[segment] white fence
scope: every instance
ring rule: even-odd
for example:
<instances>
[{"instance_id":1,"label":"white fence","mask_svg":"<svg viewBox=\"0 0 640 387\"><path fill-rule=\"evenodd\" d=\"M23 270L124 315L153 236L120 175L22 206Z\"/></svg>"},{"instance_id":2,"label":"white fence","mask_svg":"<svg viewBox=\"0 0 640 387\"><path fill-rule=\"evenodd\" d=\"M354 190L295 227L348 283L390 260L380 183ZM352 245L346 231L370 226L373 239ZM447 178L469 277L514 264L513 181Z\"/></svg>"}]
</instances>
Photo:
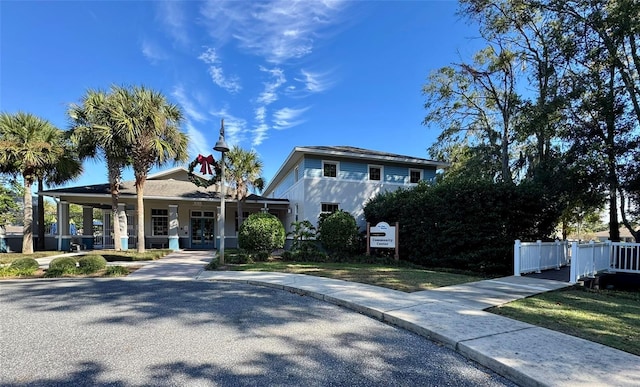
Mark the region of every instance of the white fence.
<instances>
[{"instance_id":1,"label":"white fence","mask_svg":"<svg viewBox=\"0 0 640 387\"><path fill-rule=\"evenodd\" d=\"M569 250L567 242L540 242L523 242L516 240L514 246L514 275L518 276L522 274L555 268L557 269L570 263L570 283L576 283L580 278L593 277L600 272L619 272L640 274L640 243L607 242L596 242L592 241L587 244L579 244L573 241Z\"/></svg>"},{"instance_id":2,"label":"white fence","mask_svg":"<svg viewBox=\"0 0 640 387\"><path fill-rule=\"evenodd\" d=\"M514 274L518 276L525 273L540 272L541 270L554 269L558 269L563 266L565 266L569 263L568 248L568 241L542 242L539 240L536 242L522 242L516 239L514 249Z\"/></svg>"}]
</instances>

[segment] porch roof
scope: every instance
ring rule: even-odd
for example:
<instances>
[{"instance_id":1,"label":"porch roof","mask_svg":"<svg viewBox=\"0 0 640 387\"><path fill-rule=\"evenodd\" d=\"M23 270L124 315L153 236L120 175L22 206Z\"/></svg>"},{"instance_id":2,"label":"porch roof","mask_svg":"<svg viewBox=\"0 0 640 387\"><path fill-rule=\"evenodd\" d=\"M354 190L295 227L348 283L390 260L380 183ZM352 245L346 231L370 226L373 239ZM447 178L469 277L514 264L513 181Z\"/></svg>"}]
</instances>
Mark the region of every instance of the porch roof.
<instances>
[{"instance_id":1,"label":"porch roof","mask_svg":"<svg viewBox=\"0 0 640 387\"><path fill-rule=\"evenodd\" d=\"M156 180L147 180L144 189L144 199L195 201L209 200L220 201L220 196L216 185L207 188L199 187L190 181L186 181L170 179L160 179ZM108 182L107 184L102 184L45 190L38 195L60 198L96 198L100 197L109 199L111 195ZM288 199L277 199L267 198L254 194L250 194L246 199L247 202L274 204L288 204ZM134 181L125 181L120 184L120 198L136 198L136 193ZM225 201L233 202L236 200L227 194Z\"/></svg>"}]
</instances>

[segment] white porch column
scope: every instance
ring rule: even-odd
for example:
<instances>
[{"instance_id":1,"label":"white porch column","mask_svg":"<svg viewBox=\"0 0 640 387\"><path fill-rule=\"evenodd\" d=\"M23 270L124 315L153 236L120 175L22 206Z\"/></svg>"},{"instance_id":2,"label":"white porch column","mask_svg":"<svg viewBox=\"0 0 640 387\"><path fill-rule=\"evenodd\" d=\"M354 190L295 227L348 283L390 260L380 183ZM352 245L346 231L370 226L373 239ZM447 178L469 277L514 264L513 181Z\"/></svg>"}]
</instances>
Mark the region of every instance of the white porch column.
<instances>
[{"instance_id":1,"label":"white porch column","mask_svg":"<svg viewBox=\"0 0 640 387\"><path fill-rule=\"evenodd\" d=\"M179 250L179 228L178 209L178 205L169 205L169 213L168 242L169 248L174 251Z\"/></svg>"},{"instance_id":2,"label":"white porch column","mask_svg":"<svg viewBox=\"0 0 640 387\"><path fill-rule=\"evenodd\" d=\"M65 201L60 201L58 204L58 218L57 222L58 240L58 249L61 251L69 251L71 246L71 237L69 231L69 203Z\"/></svg>"},{"instance_id":3,"label":"white porch column","mask_svg":"<svg viewBox=\"0 0 640 387\"><path fill-rule=\"evenodd\" d=\"M129 238L128 233L128 228L126 212L126 205L122 203L118 203L118 214L117 214L119 221L120 237L122 249L124 251L128 250L128 242Z\"/></svg>"}]
</instances>

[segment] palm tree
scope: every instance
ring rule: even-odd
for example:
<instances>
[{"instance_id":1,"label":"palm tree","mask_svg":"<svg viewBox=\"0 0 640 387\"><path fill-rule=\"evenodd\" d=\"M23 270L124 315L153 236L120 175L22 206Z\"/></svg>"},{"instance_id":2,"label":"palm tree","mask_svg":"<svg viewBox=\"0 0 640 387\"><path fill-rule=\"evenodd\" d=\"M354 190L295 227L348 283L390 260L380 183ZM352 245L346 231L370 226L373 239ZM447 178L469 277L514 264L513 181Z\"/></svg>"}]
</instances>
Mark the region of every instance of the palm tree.
<instances>
[{"instance_id":1,"label":"palm tree","mask_svg":"<svg viewBox=\"0 0 640 387\"><path fill-rule=\"evenodd\" d=\"M261 176L263 167L262 163L259 159L257 153L253 150L248 151L243 149L234 144L229 152L227 152L225 180L229 182L235 190L235 198L237 201L238 223L238 227L243 223L243 204L249 192L249 189L261 191L264 187L264 180Z\"/></svg>"},{"instance_id":2,"label":"palm tree","mask_svg":"<svg viewBox=\"0 0 640 387\"><path fill-rule=\"evenodd\" d=\"M82 174L83 170L81 161L69 137L68 132L64 132L64 136L58 136L48 139L54 146L63 149L63 151L59 158L51 165L44 166L38 174L37 185L39 194L43 191L44 183L48 186L54 186L61 185L70 180L74 180ZM45 220L44 197L38 194L38 233L37 250L45 250L44 231Z\"/></svg>"},{"instance_id":3,"label":"palm tree","mask_svg":"<svg viewBox=\"0 0 640 387\"><path fill-rule=\"evenodd\" d=\"M187 135L180 130L179 126L183 117L181 110L177 105L169 103L162 93L141 86L132 88L116 87L112 92L111 117L119 131L123 133L123 137L129 146L130 157L134 172L137 201L137 231L138 241L137 252L145 252L144 217L144 187L149 172L153 166L161 166L171 161L187 161Z\"/></svg>"},{"instance_id":4,"label":"palm tree","mask_svg":"<svg viewBox=\"0 0 640 387\"><path fill-rule=\"evenodd\" d=\"M88 90L82 98L80 105L72 104L68 110L68 114L72 121L73 129L72 139L78 148L78 152L81 158L104 158L107 164L108 176L111 196L112 218L114 245L115 250L122 250L121 238L120 221L118 214L118 203L120 192L120 185L122 181L122 170L130 162L127 154L128 146L123 135L119 133L112 116L110 101L114 98L102 90ZM111 92L116 92L114 87Z\"/></svg>"},{"instance_id":5,"label":"palm tree","mask_svg":"<svg viewBox=\"0 0 640 387\"><path fill-rule=\"evenodd\" d=\"M0 118L0 172L22 176L24 187L24 211L23 244L22 252L26 254L33 254L33 224L32 201L32 189L33 183L43 176L43 171L56 165L64 156L65 148L58 145L62 143L63 132L55 127L48 121L28 113L20 112L15 114L1 113Z\"/></svg>"}]
</instances>

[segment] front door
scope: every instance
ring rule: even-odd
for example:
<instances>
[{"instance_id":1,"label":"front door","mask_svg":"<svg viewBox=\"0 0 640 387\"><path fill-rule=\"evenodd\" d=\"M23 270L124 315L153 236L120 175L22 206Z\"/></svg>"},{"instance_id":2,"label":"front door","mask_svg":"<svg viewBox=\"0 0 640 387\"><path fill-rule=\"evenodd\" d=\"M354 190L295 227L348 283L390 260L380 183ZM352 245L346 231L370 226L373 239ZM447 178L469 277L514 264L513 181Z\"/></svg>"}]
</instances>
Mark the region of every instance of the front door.
<instances>
[{"instance_id":1,"label":"front door","mask_svg":"<svg viewBox=\"0 0 640 387\"><path fill-rule=\"evenodd\" d=\"M214 212L206 211L192 211L191 218L191 248L198 249L215 249L215 228L214 230L215 221Z\"/></svg>"}]
</instances>

